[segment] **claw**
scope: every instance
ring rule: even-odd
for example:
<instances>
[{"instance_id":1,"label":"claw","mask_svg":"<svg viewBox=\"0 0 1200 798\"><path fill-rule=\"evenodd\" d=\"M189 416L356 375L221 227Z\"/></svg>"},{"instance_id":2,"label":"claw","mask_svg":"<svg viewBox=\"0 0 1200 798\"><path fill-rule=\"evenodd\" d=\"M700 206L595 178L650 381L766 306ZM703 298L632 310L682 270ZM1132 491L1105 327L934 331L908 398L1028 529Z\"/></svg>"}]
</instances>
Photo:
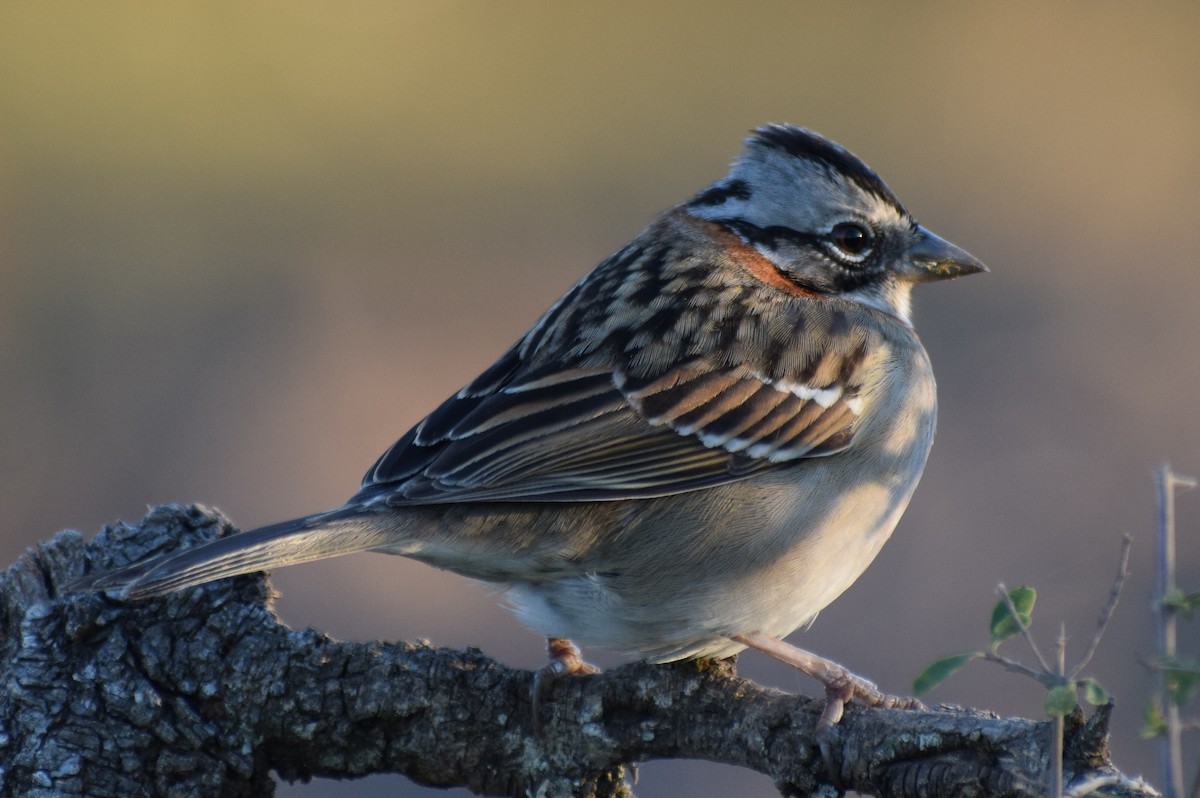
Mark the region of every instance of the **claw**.
<instances>
[{"instance_id":1,"label":"claw","mask_svg":"<svg viewBox=\"0 0 1200 798\"><path fill-rule=\"evenodd\" d=\"M555 679L563 676L576 675L588 675L598 673L599 669L583 660L581 652L570 640L558 638L548 638L548 647L549 662L535 673L531 693L532 723L535 734L540 735L543 728L540 709L542 701L548 693Z\"/></svg>"},{"instance_id":2,"label":"claw","mask_svg":"<svg viewBox=\"0 0 1200 798\"><path fill-rule=\"evenodd\" d=\"M852 691L846 690L833 685L827 684L825 689L826 701L819 718L815 730L818 737L827 736L830 730L839 723L844 713L844 707L853 697Z\"/></svg>"}]
</instances>

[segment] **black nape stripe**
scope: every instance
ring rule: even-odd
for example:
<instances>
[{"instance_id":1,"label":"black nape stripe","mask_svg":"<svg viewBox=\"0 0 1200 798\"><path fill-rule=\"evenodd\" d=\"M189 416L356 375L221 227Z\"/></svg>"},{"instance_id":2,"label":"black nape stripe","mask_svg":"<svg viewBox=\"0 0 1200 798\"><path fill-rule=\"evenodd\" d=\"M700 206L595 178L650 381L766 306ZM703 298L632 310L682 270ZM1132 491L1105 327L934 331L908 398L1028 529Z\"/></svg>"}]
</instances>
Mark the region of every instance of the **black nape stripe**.
<instances>
[{"instance_id":1,"label":"black nape stripe","mask_svg":"<svg viewBox=\"0 0 1200 798\"><path fill-rule=\"evenodd\" d=\"M730 199L749 200L752 195L750 187L744 180L730 180L713 186L705 190L689 201L688 206L714 206L722 204Z\"/></svg>"},{"instance_id":2,"label":"black nape stripe","mask_svg":"<svg viewBox=\"0 0 1200 798\"><path fill-rule=\"evenodd\" d=\"M898 209L903 210L903 206L879 176L857 157L839 145L805 129L790 125L768 125L756 129L747 144L781 150L795 157L809 159L822 163L834 172L843 175L863 189L886 200Z\"/></svg>"}]
</instances>

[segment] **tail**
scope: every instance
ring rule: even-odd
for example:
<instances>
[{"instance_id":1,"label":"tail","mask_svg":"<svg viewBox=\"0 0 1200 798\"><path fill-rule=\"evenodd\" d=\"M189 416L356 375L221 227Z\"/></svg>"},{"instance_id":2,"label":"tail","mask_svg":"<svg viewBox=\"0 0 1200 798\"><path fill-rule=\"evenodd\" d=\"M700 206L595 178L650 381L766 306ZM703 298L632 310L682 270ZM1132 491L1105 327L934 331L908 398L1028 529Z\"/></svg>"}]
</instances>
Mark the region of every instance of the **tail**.
<instances>
[{"instance_id":1,"label":"tail","mask_svg":"<svg viewBox=\"0 0 1200 798\"><path fill-rule=\"evenodd\" d=\"M152 558L119 569L91 574L69 585L67 592L112 590L125 599L148 598L228 577L372 549L388 542L389 529L370 515L344 508L287 521L236 534L196 547Z\"/></svg>"}]
</instances>

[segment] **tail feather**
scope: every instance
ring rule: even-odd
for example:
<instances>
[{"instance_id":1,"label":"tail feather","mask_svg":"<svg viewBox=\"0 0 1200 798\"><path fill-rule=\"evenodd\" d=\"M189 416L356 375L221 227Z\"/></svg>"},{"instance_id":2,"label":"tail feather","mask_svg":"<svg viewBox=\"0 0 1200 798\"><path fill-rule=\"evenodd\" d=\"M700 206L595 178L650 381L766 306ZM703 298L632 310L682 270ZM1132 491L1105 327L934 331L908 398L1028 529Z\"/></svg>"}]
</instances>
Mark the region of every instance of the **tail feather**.
<instances>
[{"instance_id":1,"label":"tail feather","mask_svg":"<svg viewBox=\"0 0 1200 798\"><path fill-rule=\"evenodd\" d=\"M387 531L366 515L325 513L283 522L236 534L196 547L157 557L114 570L92 574L68 586L68 591L113 591L128 599L147 598L225 578L272 568L373 549L387 542Z\"/></svg>"}]
</instances>

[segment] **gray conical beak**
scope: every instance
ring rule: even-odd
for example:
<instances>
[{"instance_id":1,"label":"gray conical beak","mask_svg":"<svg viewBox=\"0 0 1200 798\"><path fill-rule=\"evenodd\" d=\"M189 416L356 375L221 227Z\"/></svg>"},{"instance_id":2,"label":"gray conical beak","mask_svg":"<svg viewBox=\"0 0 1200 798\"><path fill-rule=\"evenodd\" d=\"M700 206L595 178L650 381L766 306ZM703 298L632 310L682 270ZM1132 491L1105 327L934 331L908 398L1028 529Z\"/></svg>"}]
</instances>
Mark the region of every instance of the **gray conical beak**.
<instances>
[{"instance_id":1,"label":"gray conical beak","mask_svg":"<svg viewBox=\"0 0 1200 798\"><path fill-rule=\"evenodd\" d=\"M915 239L904 255L895 273L902 279L914 282L921 282L951 279L976 273L989 271L984 264L964 250L945 240L923 227L918 226Z\"/></svg>"}]
</instances>

